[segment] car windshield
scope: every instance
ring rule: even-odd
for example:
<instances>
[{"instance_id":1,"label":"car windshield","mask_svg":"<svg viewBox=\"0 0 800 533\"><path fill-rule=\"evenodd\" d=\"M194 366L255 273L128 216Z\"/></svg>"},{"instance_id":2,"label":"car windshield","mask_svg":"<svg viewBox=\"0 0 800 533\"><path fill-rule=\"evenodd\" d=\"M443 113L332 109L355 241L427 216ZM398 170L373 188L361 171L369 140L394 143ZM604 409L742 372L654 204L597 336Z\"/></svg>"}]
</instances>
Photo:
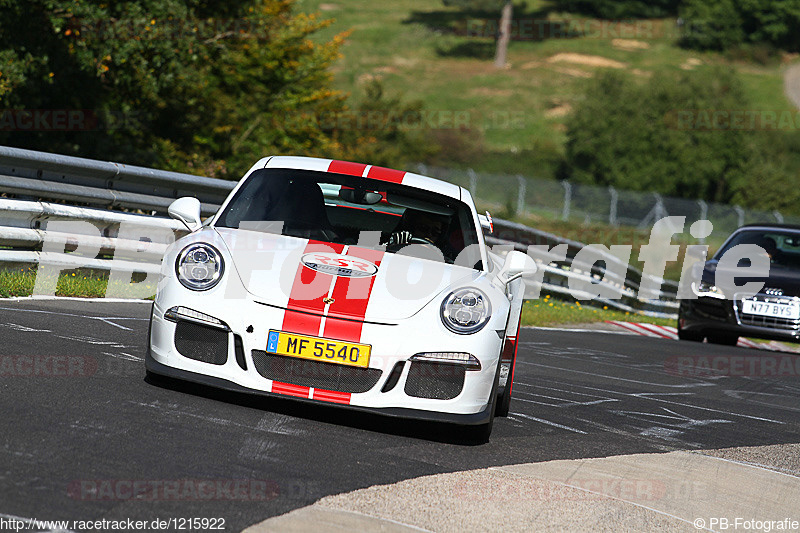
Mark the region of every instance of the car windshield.
<instances>
[{"instance_id":1,"label":"car windshield","mask_svg":"<svg viewBox=\"0 0 800 533\"><path fill-rule=\"evenodd\" d=\"M438 257L440 252L446 262L482 269L478 242L472 211L466 204L454 198L424 190L389 182L333 173L277 168L256 170L249 177L222 212L214 225L221 227L249 229L334 243L374 248L383 247L390 253L401 251L428 258Z\"/></svg>"},{"instance_id":2,"label":"car windshield","mask_svg":"<svg viewBox=\"0 0 800 533\"><path fill-rule=\"evenodd\" d=\"M719 250L715 256L716 260L721 258L723 254L733 247L742 244L747 244L760 246L770 258L771 265L785 268L800 269L800 231L795 231L780 229L770 229L766 228L742 231L733 236L725 246Z\"/></svg>"}]
</instances>

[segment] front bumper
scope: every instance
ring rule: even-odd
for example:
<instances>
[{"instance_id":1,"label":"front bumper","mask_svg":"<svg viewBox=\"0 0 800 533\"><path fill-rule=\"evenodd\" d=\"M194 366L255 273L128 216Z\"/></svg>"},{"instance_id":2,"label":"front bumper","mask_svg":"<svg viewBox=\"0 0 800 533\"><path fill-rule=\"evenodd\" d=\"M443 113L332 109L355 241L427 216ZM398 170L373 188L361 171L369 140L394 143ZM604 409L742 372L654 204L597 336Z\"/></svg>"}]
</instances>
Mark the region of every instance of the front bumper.
<instances>
[{"instance_id":1,"label":"front bumper","mask_svg":"<svg viewBox=\"0 0 800 533\"><path fill-rule=\"evenodd\" d=\"M452 423L462 425L480 425L488 423L491 418L492 404L490 401L481 412L467 415L403 408L374 408L352 405L348 406L352 410L396 418L408 418L436 422ZM229 391L271 397L286 397L285 395L261 390L248 388L224 379L173 368L157 362L148 350L145 361L146 371L162 376L200 384ZM296 400L313 404L330 403L320 400L295 397Z\"/></svg>"},{"instance_id":2,"label":"front bumper","mask_svg":"<svg viewBox=\"0 0 800 533\"><path fill-rule=\"evenodd\" d=\"M781 341L800 342L800 324L792 324L778 320L760 320L751 316L744 315L740 310L741 306L739 302L732 300L725 300L706 297L700 297L695 300L682 300L680 305L679 316L681 330L689 332L699 332L705 335L712 334L732 334L742 337L749 337ZM757 323L763 321L763 326Z\"/></svg>"},{"instance_id":3,"label":"front bumper","mask_svg":"<svg viewBox=\"0 0 800 533\"><path fill-rule=\"evenodd\" d=\"M349 408L392 416L457 423L466 425L483 424L490 420L492 393L503 336L488 328L474 335L460 336L447 332L432 332L430 317L414 317L396 325L364 324L361 343L372 344L369 370L380 375L366 391L342 392L333 386L304 382L298 384L290 379L268 379L264 374L264 363L255 359L264 357L269 329L281 328L284 310L246 299L241 299L234 302L218 301L211 310L201 301L181 301L180 305L209 314L222 321L227 329L224 333L227 345L224 357L204 361L186 357L176 347L176 322L163 318L168 305L157 301L153 311L146 367L152 373L241 392L269 395L289 396L304 401L339 404ZM474 354L481 362L481 371L463 371L463 385L457 395L443 399L413 396L406 391L412 364L407 361L413 354L431 351L462 351ZM329 368L343 366L278 356L270 356L303 365L323 365ZM395 381L393 386L387 387L391 379Z\"/></svg>"}]
</instances>

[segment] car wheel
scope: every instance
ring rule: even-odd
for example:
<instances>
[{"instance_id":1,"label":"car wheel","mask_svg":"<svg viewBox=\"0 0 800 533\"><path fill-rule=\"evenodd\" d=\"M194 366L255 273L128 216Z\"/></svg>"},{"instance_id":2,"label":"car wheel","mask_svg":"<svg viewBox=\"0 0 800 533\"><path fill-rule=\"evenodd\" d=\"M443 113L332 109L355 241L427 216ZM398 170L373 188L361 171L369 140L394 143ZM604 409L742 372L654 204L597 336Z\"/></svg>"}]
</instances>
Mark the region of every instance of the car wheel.
<instances>
[{"instance_id":1,"label":"car wheel","mask_svg":"<svg viewBox=\"0 0 800 533\"><path fill-rule=\"evenodd\" d=\"M475 427L473 432L473 436L476 442L483 444L488 442L492 432L495 415L495 411L497 407L497 394L493 394L492 406L490 410L490 417L488 422L482 425Z\"/></svg>"},{"instance_id":2,"label":"car wheel","mask_svg":"<svg viewBox=\"0 0 800 533\"><path fill-rule=\"evenodd\" d=\"M705 337L702 332L689 331L678 329L678 338L683 341L702 342Z\"/></svg>"},{"instance_id":3,"label":"car wheel","mask_svg":"<svg viewBox=\"0 0 800 533\"><path fill-rule=\"evenodd\" d=\"M498 395L497 403L495 412L495 416L502 417L507 417L509 413L510 408L512 385L511 381L513 374L513 368L516 361L512 361L505 387L503 389L502 393Z\"/></svg>"},{"instance_id":4,"label":"car wheel","mask_svg":"<svg viewBox=\"0 0 800 533\"><path fill-rule=\"evenodd\" d=\"M707 338L709 343L710 343L728 346L736 346L738 342L738 336L729 334L721 334L709 334Z\"/></svg>"},{"instance_id":5,"label":"car wheel","mask_svg":"<svg viewBox=\"0 0 800 533\"><path fill-rule=\"evenodd\" d=\"M489 412L489 419L487 423L474 427L472 431L472 436L477 443L484 443L488 442L492 432L495 415L498 405L498 396L497 392L499 381L499 373L500 367L498 363L494 384L490 396L492 403Z\"/></svg>"}]
</instances>

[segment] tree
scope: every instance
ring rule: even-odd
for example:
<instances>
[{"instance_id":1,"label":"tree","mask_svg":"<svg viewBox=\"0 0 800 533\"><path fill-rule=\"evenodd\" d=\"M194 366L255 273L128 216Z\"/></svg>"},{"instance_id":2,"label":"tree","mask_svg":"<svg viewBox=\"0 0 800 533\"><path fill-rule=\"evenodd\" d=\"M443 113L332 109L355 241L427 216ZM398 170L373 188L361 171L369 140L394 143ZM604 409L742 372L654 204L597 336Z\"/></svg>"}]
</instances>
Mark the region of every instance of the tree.
<instances>
[{"instance_id":1,"label":"tree","mask_svg":"<svg viewBox=\"0 0 800 533\"><path fill-rule=\"evenodd\" d=\"M719 116L719 112L749 109L741 83L731 71L714 67L706 71L657 73L646 84L640 85L622 73L612 72L601 75L589 85L583 102L577 106L568 124L565 177L581 182L611 186L632 190L649 191L692 199L699 198L720 202L730 201L752 170L754 132L731 126L731 117Z\"/></svg>"},{"instance_id":2,"label":"tree","mask_svg":"<svg viewBox=\"0 0 800 533\"><path fill-rule=\"evenodd\" d=\"M506 64L507 51L511 36L511 28L513 17L513 5L512 0L443 0L445 6L455 6L465 10L474 11L494 12L501 11L500 21L496 38L496 47L494 63L497 68L504 68Z\"/></svg>"},{"instance_id":3,"label":"tree","mask_svg":"<svg viewBox=\"0 0 800 533\"><path fill-rule=\"evenodd\" d=\"M682 0L553 0L554 8L559 11L585 14L604 19L641 18L660 18L675 15Z\"/></svg>"},{"instance_id":4,"label":"tree","mask_svg":"<svg viewBox=\"0 0 800 533\"><path fill-rule=\"evenodd\" d=\"M774 47L790 51L800 51L800 0L720 0L716 2L708 2L701 0L686 0L680 10L681 17L686 21L682 44L687 47L700 49L723 50L745 44L753 44L764 43Z\"/></svg>"},{"instance_id":5,"label":"tree","mask_svg":"<svg viewBox=\"0 0 800 533\"><path fill-rule=\"evenodd\" d=\"M273 152L336 157L350 150L342 142L361 144L368 137L378 144L416 139L405 131L386 132L354 131L343 137L324 125L320 117L348 113L347 95L332 89L331 67L347 34L336 35L330 42L317 43L310 37L331 22L312 15L294 13L295 0L127 0L108 2L68 0L0 0L0 109L0 144L238 179L256 159ZM57 127L24 127L55 112L79 115L80 120ZM384 164L402 165L405 154L383 151L395 157Z\"/></svg>"}]
</instances>

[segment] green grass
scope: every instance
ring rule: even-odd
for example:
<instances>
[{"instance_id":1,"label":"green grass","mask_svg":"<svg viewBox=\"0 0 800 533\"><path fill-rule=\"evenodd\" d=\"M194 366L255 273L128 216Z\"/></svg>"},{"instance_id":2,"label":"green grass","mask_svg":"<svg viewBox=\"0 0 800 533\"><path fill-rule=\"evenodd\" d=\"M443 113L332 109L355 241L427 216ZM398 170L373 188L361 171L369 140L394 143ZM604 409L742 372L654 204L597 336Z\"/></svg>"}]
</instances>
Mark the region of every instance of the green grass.
<instances>
[{"instance_id":1,"label":"green grass","mask_svg":"<svg viewBox=\"0 0 800 533\"><path fill-rule=\"evenodd\" d=\"M348 30L352 31L334 68L336 88L358 96L360 87L367 79L380 78L389 93L407 100L421 100L430 112L466 112L469 117L469 127L483 138L484 149L451 155L453 161L479 170L552 177L555 160L564 153L565 124L571 110L581 99L587 78L607 67L552 60L556 54L570 53L603 58L619 62L634 79L644 80L656 70L687 68L687 59L699 60L700 64L689 67L699 70L720 63L739 71L754 109L778 110L793 109L783 93L782 68L779 58L771 58L766 65L716 53L702 53L679 48L675 44L674 19L643 21L629 35L621 34L619 28L573 15L551 12L548 1L536 0L515 6L515 20L582 20L590 30L590 35L574 38L554 38L510 42L507 69L497 69L493 67L494 39L455 35L452 30L472 19L497 18L493 13L464 15L436 0L396 0L392 2L375 2L371 0L298 0L298 10L317 13L336 21L316 37L322 40ZM648 46L642 49L622 49L614 38L632 37ZM513 116L519 118L511 124L507 118Z\"/></svg>"},{"instance_id":2,"label":"green grass","mask_svg":"<svg viewBox=\"0 0 800 533\"><path fill-rule=\"evenodd\" d=\"M60 274L56 288L55 296L66 297L101 298L105 296L109 280L108 272L86 269L75 269L77 270L66 271ZM36 267L29 267L10 270L0 270L0 297L6 298L13 297L27 297L33 294L37 273ZM155 295L155 286L148 285L152 290Z\"/></svg>"},{"instance_id":3,"label":"green grass","mask_svg":"<svg viewBox=\"0 0 800 533\"><path fill-rule=\"evenodd\" d=\"M667 326L675 326L675 320L671 319L658 318L614 310L607 307L595 307L578 301L568 302L554 299L547 294L538 300L526 301L523 307L521 320L523 326L546 326L593 323L602 322L611 320L649 323Z\"/></svg>"}]
</instances>

